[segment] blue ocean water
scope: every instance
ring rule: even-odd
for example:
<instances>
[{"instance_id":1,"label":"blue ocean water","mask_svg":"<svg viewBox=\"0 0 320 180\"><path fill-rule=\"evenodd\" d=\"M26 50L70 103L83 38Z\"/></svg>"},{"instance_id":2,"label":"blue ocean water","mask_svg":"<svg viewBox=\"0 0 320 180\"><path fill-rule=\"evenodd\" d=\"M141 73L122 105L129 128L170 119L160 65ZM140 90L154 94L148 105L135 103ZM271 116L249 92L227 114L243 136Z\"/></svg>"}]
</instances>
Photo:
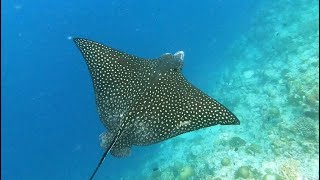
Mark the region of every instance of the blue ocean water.
<instances>
[{"instance_id":1,"label":"blue ocean water","mask_svg":"<svg viewBox=\"0 0 320 180\"><path fill-rule=\"evenodd\" d=\"M272 82L283 83L290 87L298 83L294 80L299 72L308 74L310 67L319 66L318 45L319 30L314 26L320 23L315 14L318 2L313 0L310 6L301 6L308 2L301 0L270 2L248 0L244 1L233 0L229 1L136 1L130 0L100 1L2 1L1 68L2 111L1 132L1 178L6 179L88 179L103 152L100 146L98 137L105 130L98 117L91 80L86 64L71 38L76 37L87 38L140 57L155 58L167 52L173 53L179 50L185 51L184 75L195 85L227 106L237 114L244 123L240 128L257 130L248 135L243 129L222 129L226 141L237 135L249 142L259 134L259 128L266 127L270 129L275 124L261 123L268 119L276 121L281 117L280 123L296 116L293 111L297 109L308 109L301 112L301 117L306 117L317 123L314 128L319 129L317 111L309 107L319 107L319 98L314 94L302 94L309 88L319 92L319 81L312 79L309 84L283 90L283 87L272 86ZM120 159L108 156L95 179L192 179L208 179L216 177L228 180L244 162L260 169L259 173L263 176L271 165L263 164L262 157L256 156L252 162L250 158L244 158L236 165L227 173L225 169L219 169L220 158L213 162L199 152L205 145L185 143L178 138L171 141L145 147L134 147L131 157ZM206 168L193 165L183 167L172 165L177 159L172 153L174 146L179 147L173 151L184 153L186 148L197 147L192 150L193 159L184 161L193 164L208 164ZM277 130L268 130L273 155L289 148L281 148L285 140L271 138L283 135L270 133ZM285 13L301 8L306 15L283 23L288 18ZM290 170L294 171L294 167L284 165L278 169L270 170L286 179ZM268 94L273 100L272 108L267 105L259 107L260 94ZM283 106L283 100L276 98L294 92L287 100L293 107ZM309 31L299 29L299 23L313 16L312 22L304 25ZM285 80L279 76L272 77L279 67L289 66L286 70L282 70ZM314 142L301 145L302 149L306 146L319 147L319 137ZM299 66L300 59L304 60L305 67L291 71L290 67ZM309 149L311 159L318 160L317 152ZM252 144L257 144L268 153L270 148L252 140ZM302 44L310 41L314 50L310 52L304 51L311 48ZM239 156L233 149L229 154L232 160ZM309 177L319 178L319 174L312 169ZM257 146L239 149L244 152L249 148L250 153ZM174 166L179 169L171 172L165 169ZM200 138L206 143L206 130ZM260 49L278 49L277 52L264 51ZM256 117L254 127L250 121L252 117ZM268 117L261 116L260 112L268 112ZM283 44L277 44L279 35ZM295 58L297 53L305 57ZM257 113L249 116L248 111ZM164 159L170 161L161 165ZM281 21L281 26L277 27L278 21ZM258 87L253 90L246 87ZM259 88L269 86L266 90ZM271 7L263 10L263 6ZM261 66L267 68L260 71Z\"/></svg>"}]
</instances>

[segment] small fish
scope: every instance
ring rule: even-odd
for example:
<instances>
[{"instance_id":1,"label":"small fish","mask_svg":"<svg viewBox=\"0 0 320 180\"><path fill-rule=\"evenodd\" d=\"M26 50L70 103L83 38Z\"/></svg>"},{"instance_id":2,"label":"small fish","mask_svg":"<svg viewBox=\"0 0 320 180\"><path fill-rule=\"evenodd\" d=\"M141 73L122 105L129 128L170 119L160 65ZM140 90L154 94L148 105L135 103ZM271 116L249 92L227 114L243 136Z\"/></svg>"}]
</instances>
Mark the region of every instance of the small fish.
<instances>
[{"instance_id":1,"label":"small fish","mask_svg":"<svg viewBox=\"0 0 320 180\"><path fill-rule=\"evenodd\" d=\"M116 157L124 157L130 155L132 146L138 146L154 144L174 137L184 133L211 126L218 125L239 125L240 122L236 116L221 104L201 91L186 80L181 71L183 66L184 52L180 51L174 54L167 53L155 59L145 59L122 52L90 40L79 38L73 38L74 41L80 50L86 62L92 78L98 111L100 119L108 131L100 136L101 145L105 151L100 160L90 179L92 179L108 153Z\"/></svg>"}]
</instances>

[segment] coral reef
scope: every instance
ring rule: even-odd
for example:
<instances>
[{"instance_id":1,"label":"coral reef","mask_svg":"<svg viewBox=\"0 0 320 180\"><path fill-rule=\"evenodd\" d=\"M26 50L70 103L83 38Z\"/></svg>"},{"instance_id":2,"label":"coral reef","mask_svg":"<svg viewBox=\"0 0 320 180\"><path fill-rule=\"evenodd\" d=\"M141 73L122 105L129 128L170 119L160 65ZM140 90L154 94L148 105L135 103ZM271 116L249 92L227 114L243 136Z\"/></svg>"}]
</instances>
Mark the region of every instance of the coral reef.
<instances>
[{"instance_id":1,"label":"coral reef","mask_svg":"<svg viewBox=\"0 0 320 180\"><path fill-rule=\"evenodd\" d=\"M265 174L262 179L263 180L282 180L282 177L280 175L276 174Z\"/></svg>"},{"instance_id":2,"label":"coral reef","mask_svg":"<svg viewBox=\"0 0 320 180\"><path fill-rule=\"evenodd\" d=\"M259 172L255 169L254 169L250 166L243 166L239 167L237 171L236 171L234 175L234 179L240 179L238 178L247 179L260 179L261 177L261 173Z\"/></svg>"},{"instance_id":3,"label":"coral reef","mask_svg":"<svg viewBox=\"0 0 320 180\"><path fill-rule=\"evenodd\" d=\"M239 137L232 137L229 141L229 146L232 148L237 148L237 149L245 145L246 143L247 142Z\"/></svg>"},{"instance_id":4,"label":"coral reef","mask_svg":"<svg viewBox=\"0 0 320 180\"><path fill-rule=\"evenodd\" d=\"M224 157L221 161L221 165L224 166L229 166L231 162L231 160L230 159L225 157L225 159Z\"/></svg>"},{"instance_id":5,"label":"coral reef","mask_svg":"<svg viewBox=\"0 0 320 180\"><path fill-rule=\"evenodd\" d=\"M319 142L319 138L318 134L319 130L316 125L313 120L307 117L301 117L303 118L299 118L290 129L293 133L298 135L302 139L306 141L314 141Z\"/></svg>"},{"instance_id":6,"label":"coral reef","mask_svg":"<svg viewBox=\"0 0 320 180\"><path fill-rule=\"evenodd\" d=\"M182 168L179 174L179 180L187 180L193 176L194 176L194 169L190 166L186 166Z\"/></svg>"},{"instance_id":7,"label":"coral reef","mask_svg":"<svg viewBox=\"0 0 320 180\"><path fill-rule=\"evenodd\" d=\"M245 151L247 154L254 155L261 153L262 150L260 146L256 144L251 144L245 147Z\"/></svg>"},{"instance_id":8,"label":"coral reef","mask_svg":"<svg viewBox=\"0 0 320 180\"><path fill-rule=\"evenodd\" d=\"M239 178L248 179L250 176L251 171L249 167L247 166L241 166L235 173L235 174L234 178L237 179Z\"/></svg>"},{"instance_id":9,"label":"coral reef","mask_svg":"<svg viewBox=\"0 0 320 180\"><path fill-rule=\"evenodd\" d=\"M291 159L287 161L282 164L280 168L281 173L284 179L284 180L288 180L299 179L300 175L299 177L299 165L298 161Z\"/></svg>"}]
</instances>

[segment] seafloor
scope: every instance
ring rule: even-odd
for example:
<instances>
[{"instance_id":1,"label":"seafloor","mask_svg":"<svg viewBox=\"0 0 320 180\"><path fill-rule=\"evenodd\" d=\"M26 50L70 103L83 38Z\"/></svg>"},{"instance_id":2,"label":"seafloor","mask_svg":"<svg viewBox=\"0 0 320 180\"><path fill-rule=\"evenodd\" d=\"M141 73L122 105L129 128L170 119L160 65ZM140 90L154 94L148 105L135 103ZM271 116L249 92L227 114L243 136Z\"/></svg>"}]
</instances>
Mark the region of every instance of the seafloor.
<instances>
[{"instance_id":1,"label":"seafloor","mask_svg":"<svg viewBox=\"0 0 320 180\"><path fill-rule=\"evenodd\" d=\"M258 179L269 180L319 179L319 43L319 0L271 0L264 3L253 18L250 30L237 40L228 51L226 58L231 59L232 62L221 78L218 88L215 83L211 95L231 109L240 118L241 126L217 126L182 135L162 143L158 153L149 158L143 169L128 174L124 179L133 179L172 180L201 179L205 180L232 179Z\"/></svg>"}]
</instances>

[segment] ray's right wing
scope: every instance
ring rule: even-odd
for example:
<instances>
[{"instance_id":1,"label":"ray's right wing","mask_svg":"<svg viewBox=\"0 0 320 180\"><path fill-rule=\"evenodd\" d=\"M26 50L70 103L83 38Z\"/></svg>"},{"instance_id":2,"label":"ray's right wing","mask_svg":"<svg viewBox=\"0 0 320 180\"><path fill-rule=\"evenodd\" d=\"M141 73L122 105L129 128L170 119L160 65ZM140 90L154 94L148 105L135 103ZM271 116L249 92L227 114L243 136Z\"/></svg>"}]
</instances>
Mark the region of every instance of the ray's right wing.
<instances>
[{"instance_id":1,"label":"ray's right wing","mask_svg":"<svg viewBox=\"0 0 320 180\"><path fill-rule=\"evenodd\" d=\"M240 124L240 122L236 116L224 106L195 87L186 80L180 72L171 71L161 74L158 80L154 82L153 86L149 87L148 91L144 97L143 102L147 108L146 112L144 113L144 117L150 117L145 120L144 125L149 132L149 137L145 138L141 144L149 144L159 142L184 133L219 124L221 125Z\"/></svg>"}]
</instances>

